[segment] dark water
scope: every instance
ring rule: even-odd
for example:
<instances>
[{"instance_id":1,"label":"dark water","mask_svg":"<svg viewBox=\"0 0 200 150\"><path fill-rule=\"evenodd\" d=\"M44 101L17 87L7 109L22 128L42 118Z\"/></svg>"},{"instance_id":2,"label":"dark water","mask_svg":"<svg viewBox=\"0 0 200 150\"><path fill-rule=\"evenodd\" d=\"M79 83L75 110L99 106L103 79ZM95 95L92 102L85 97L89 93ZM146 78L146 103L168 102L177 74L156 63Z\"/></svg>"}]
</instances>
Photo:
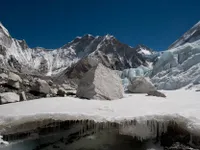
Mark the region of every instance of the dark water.
<instances>
[{"instance_id":1,"label":"dark water","mask_svg":"<svg viewBox=\"0 0 200 150\"><path fill-rule=\"evenodd\" d=\"M118 133L112 132L100 132L97 134L89 135L84 137L75 139L71 142L65 139L62 134L58 134L50 136L42 137L30 140L22 140L17 142L11 143L7 146L3 147L0 148L2 150L145 150L150 149L161 150L163 149L156 145L151 141L147 141L141 142L137 140L132 137L124 135L119 135Z\"/></svg>"}]
</instances>

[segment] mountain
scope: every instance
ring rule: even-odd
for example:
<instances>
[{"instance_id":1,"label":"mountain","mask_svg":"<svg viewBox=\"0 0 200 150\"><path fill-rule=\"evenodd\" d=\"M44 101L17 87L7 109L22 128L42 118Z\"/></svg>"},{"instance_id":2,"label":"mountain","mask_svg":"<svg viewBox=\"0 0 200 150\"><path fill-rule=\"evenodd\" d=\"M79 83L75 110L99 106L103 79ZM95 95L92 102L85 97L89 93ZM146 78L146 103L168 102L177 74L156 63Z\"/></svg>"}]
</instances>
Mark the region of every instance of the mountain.
<instances>
[{"instance_id":1,"label":"mountain","mask_svg":"<svg viewBox=\"0 0 200 150\"><path fill-rule=\"evenodd\" d=\"M194 27L187 32L179 39L174 43L171 45L169 50L163 52L159 59L155 64L152 71L151 78L152 76L152 81L157 85L158 89L172 90L177 89L184 87L192 88L193 87L200 87L200 22L198 22Z\"/></svg>"},{"instance_id":2,"label":"mountain","mask_svg":"<svg viewBox=\"0 0 200 150\"><path fill-rule=\"evenodd\" d=\"M196 41L200 39L200 21L196 24L188 31L182 36L172 44L170 45L168 49L172 49L185 44L187 43L191 43Z\"/></svg>"},{"instance_id":3,"label":"mountain","mask_svg":"<svg viewBox=\"0 0 200 150\"><path fill-rule=\"evenodd\" d=\"M149 66L150 62L146 60L145 56L154 52L145 46L140 45L134 48L122 43L112 36L111 35L99 36L94 37L94 36L88 34L81 37L77 37L72 41L57 49L51 49L51 50L39 47L34 48L30 48L24 40L19 40L12 38L7 29L0 23L0 67L17 71L22 73L33 74L48 75L48 76L60 74L64 71L65 73L70 71L68 70L78 70L82 71L86 68L90 68L97 63L100 62L111 68L121 70L127 68L141 66L139 65ZM88 62L83 64L84 61Z\"/></svg>"}]
</instances>

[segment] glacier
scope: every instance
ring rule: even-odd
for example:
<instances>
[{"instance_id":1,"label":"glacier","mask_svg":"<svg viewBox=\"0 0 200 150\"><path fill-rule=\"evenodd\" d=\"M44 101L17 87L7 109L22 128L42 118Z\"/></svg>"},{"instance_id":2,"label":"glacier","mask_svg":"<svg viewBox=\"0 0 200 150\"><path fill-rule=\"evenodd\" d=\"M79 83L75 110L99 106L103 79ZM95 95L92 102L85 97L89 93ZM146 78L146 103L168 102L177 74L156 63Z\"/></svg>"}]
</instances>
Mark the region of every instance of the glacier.
<instances>
[{"instance_id":1,"label":"glacier","mask_svg":"<svg viewBox=\"0 0 200 150\"><path fill-rule=\"evenodd\" d=\"M133 68L125 69L122 71L118 71L117 74L121 77L123 86L124 86L124 89L126 92L127 88L127 87L135 78L143 76L148 77L150 74L152 70L152 68L143 66L142 65L136 68Z\"/></svg>"},{"instance_id":2,"label":"glacier","mask_svg":"<svg viewBox=\"0 0 200 150\"><path fill-rule=\"evenodd\" d=\"M163 53L155 64L152 71L151 76L152 81L158 88L159 89L172 90L181 88L189 86L197 86L198 88L200 81L200 40L199 40L192 43L187 43L183 45L176 48L165 51Z\"/></svg>"},{"instance_id":3,"label":"glacier","mask_svg":"<svg viewBox=\"0 0 200 150\"><path fill-rule=\"evenodd\" d=\"M175 91L162 91L167 95L166 99L155 97L147 96L144 94L125 94L123 99L111 101L85 100L68 97L46 98L30 101L9 104L9 105L0 105L0 134L2 135L18 133L31 131L51 122L56 126L56 122L67 121L72 121L78 125L84 125L86 124L92 126L97 133L100 129L116 127L121 135L128 135L143 140L152 139L158 137L162 133L166 132L167 126L170 124L176 124L191 134L191 136L200 136L200 101L196 98L200 97L200 93L190 90L177 90ZM87 130L84 126L80 131L80 135L87 134Z\"/></svg>"}]
</instances>

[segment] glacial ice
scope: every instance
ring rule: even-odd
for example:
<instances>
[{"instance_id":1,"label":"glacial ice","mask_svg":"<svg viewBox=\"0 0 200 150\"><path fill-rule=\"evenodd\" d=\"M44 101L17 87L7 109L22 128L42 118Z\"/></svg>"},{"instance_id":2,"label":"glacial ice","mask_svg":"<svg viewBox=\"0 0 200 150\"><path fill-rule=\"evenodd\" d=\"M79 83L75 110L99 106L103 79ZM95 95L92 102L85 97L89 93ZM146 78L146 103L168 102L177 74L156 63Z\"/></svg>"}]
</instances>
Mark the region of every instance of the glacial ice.
<instances>
[{"instance_id":1,"label":"glacial ice","mask_svg":"<svg viewBox=\"0 0 200 150\"><path fill-rule=\"evenodd\" d=\"M129 82L132 81L137 77L145 76L149 76L149 75L151 71L151 69L147 67L143 66L138 66L140 67L134 68L126 69L121 72L121 73L122 74L118 73L122 79L122 81L124 88L124 90L127 90L127 86L131 83Z\"/></svg>"},{"instance_id":2,"label":"glacial ice","mask_svg":"<svg viewBox=\"0 0 200 150\"><path fill-rule=\"evenodd\" d=\"M200 80L200 75L199 77L200 71L200 40L193 43L188 43L182 46L166 51L161 55L159 60L156 62L151 74L152 80L152 82L156 85L157 85L158 89L172 90L181 88L190 85L194 85L198 84Z\"/></svg>"},{"instance_id":3,"label":"glacial ice","mask_svg":"<svg viewBox=\"0 0 200 150\"><path fill-rule=\"evenodd\" d=\"M111 101L85 100L76 98L68 97L45 98L32 101L28 101L3 105L0 106L0 134L3 135L32 131L41 126L51 123L50 126L60 127L59 122L66 121L74 123L76 131L72 132L77 132L78 130L80 136L84 136L91 132L97 133L105 129L117 129L120 135L126 135L135 137L139 140L144 140L153 139L159 137L161 133L165 133L168 125L172 123L177 125L191 134L191 136L200 136L200 100L199 102L200 93L192 90L178 90L174 91L161 91L167 95L165 99L157 97L146 96L145 94L125 94L123 99ZM85 125L89 126L89 129ZM35 138L37 138L36 134Z\"/></svg>"},{"instance_id":4,"label":"glacial ice","mask_svg":"<svg viewBox=\"0 0 200 150\"><path fill-rule=\"evenodd\" d=\"M147 67L143 66L138 66L140 67L134 68L126 69L122 71L121 78L124 79L126 78L130 80L131 81L132 79L133 81L135 77L145 76L149 76L148 75L150 71L151 70Z\"/></svg>"}]
</instances>

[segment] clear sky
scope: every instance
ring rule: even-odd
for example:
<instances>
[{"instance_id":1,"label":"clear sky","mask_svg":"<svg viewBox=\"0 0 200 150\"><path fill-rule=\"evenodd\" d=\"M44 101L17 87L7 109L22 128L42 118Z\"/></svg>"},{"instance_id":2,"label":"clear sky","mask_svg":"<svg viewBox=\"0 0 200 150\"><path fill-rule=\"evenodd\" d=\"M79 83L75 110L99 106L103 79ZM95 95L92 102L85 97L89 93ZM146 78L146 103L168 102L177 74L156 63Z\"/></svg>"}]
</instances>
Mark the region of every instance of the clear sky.
<instances>
[{"instance_id":1,"label":"clear sky","mask_svg":"<svg viewBox=\"0 0 200 150\"><path fill-rule=\"evenodd\" d=\"M132 46L139 44L143 44L156 50L163 50L165 49L185 32L200 20L200 0L2 0L0 6L0 20L9 31L12 36L18 39L25 39L30 47L34 47L38 46L48 48L58 48L74 39L77 36L82 36L88 33L94 35L102 35L109 34L113 35L122 42Z\"/></svg>"}]
</instances>

